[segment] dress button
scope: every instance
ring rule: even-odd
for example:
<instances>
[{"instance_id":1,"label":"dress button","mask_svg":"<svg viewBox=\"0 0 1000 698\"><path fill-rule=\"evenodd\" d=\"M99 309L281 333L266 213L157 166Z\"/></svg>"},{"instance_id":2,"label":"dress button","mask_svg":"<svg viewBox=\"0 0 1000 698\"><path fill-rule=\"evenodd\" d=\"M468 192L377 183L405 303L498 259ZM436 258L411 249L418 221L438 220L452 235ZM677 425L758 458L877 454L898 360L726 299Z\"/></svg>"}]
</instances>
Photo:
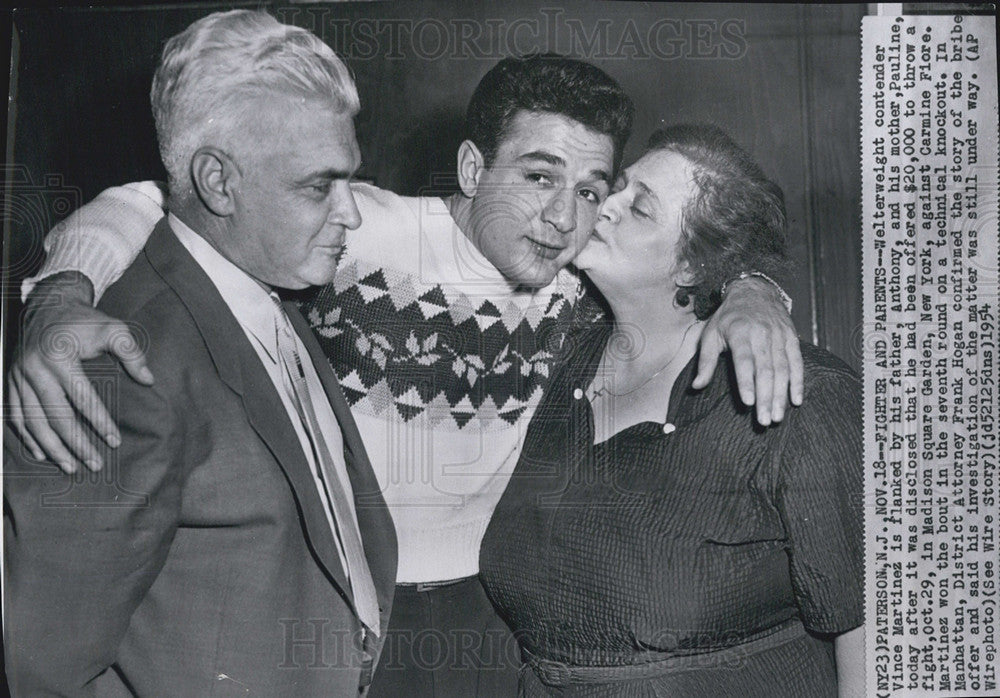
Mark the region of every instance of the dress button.
<instances>
[{"instance_id":1,"label":"dress button","mask_svg":"<svg viewBox=\"0 0 1000 698\"><path fill-rule=\"evenodd\" d=\"M670 434L676 430L676 425L669 423L665 423L662 428L664 434Z\"/></svg>"},{"instance_id":2,"label":"dress button","mask_svg":"<svg viewBox=\"0 0 1000 698\"><path fill-rule=\"evenodd\" d=\"M583 390L579 388L576 388L573 392L573 397L578 400L583 398L584 394Z\"/></svg>"}]
</instances>

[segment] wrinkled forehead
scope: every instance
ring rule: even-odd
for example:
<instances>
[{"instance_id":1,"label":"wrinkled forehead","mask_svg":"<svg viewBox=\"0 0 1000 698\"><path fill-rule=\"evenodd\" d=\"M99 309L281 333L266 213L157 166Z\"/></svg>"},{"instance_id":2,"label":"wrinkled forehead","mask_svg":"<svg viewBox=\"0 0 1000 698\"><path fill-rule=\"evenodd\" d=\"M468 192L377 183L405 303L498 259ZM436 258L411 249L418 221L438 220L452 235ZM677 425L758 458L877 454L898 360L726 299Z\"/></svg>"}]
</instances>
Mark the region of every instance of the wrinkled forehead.
<instances>
[{"instance_id":1,"label":"wrinkled forehead","mask_svg":"<svg viewBox=\"0 0 1000 698\"><path fill-rule=\"evenodd\" d=\"M360 156L352 113L341 110L335 102L322 99L301 99L293 96L279 95L257 103L252 126L241 133L241 140L257 155L256 159L267 162L276 159L282 162L273 162L274 167L280 164L302 168L318 168L327 167L340 170L353 170L359 165Z\"/></svg>"},{"instance_id":2,"label":"wrinkled forehead","mask_svg":"<svg viewBox=\"0 0 1000 698\"><path fill-rule=\"evenodd\" d=\"M626 182L646 187L658 196L680 192L688 192L694 188L694 164L682 154L668 149L658 149L647 152L623 171L621 178Z\"/></svg>"},{"instance_id":3,"label":"wrinkled forehead","mask_svg":"<svg viewBox=\"0 0 1000 698\"><path fill-rule=\"evenodd\" d=\"M509 161L533 155L547 156L553 166L559 166L582 177L588 177L592 171L603 173L601 178L608 182L612 174L614 157L614 144L610 135L600 133L565 115L548 112L532 112L523 110L516 113L509 121L501 136L497 149L498 155Z\"/></svg>"}]
</instances>

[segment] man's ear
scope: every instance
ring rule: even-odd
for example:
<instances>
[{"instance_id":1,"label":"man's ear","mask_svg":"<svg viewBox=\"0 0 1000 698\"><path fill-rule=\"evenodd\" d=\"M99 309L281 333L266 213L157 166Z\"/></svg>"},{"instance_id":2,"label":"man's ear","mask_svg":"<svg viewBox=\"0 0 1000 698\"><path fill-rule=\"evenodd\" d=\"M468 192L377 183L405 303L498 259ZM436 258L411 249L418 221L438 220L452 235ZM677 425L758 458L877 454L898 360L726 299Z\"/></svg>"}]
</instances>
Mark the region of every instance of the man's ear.
<instances>
[{"instance_id":1,"label":"man's ear","mask_svg":"<svg viewBox=\"0 0 1000 698\"><path fill-rule=\"evenodd\" d=\"M192 157L191 166L191 173L194 189L203 204L217 216L230 216L236 211L235 195L238 189L241 174L232 158L224 151L215 147L207 146L198 149Z\"/></svg>"},{"instance_id":2,"label":"man's ear","mask_svg":"<svg viewBox=\"0 0 1000 698\"><path fill-rule=\"evenodd\" d=\"M470 140L464 140L459 148L457 159L457 170L459 186L467 197L474 197L478 190L480 176L485 168L485 161L478 147Z\"/></svg>"}]
</instances>

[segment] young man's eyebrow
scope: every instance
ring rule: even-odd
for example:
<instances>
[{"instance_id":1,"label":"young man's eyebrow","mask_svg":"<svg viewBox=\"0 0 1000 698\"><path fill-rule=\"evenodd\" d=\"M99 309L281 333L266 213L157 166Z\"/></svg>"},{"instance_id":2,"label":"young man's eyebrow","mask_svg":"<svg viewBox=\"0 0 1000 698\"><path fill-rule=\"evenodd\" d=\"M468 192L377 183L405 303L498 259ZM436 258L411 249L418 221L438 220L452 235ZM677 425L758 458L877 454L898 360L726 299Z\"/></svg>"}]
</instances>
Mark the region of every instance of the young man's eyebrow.
<instances>
[{"instance_id":1,"label":"young man's eyebrow","mask_svg":"<svg viewBox=\"0 0 1000 698\"><path fill-rule=\"evenodd\" d=\"M590 174L592 178L608 183L610 185L612 182L610 173L604 170L600 169L595 169L590 171Z\"/></svg>"},{"instance_id":2,"label":"young man's eyebrow","mask_svg":"<svg viewBox=\"0 0 1000 698\"><path fill-rule=\"evenodd\" d=\"M564 159L556 155L546 151L536 150L521 155L516 158L518 161L531 160L539 160L547 163L553 166L565 166L566 162Z\"/></svg>"},{"instance_id":3,"label":"young man's eyebrow","mask_svg":"<svg viewBox=\"0 0 1000 698\"><path fill-rule=\"evenodd\" d=\"M534 160L539 160L544 162L553 166L562 167L566 166L566 161L559 156L542 150L537 150L517 156L517 161ZM591 178L606 182L610 184L611 178L610 173L602 169L598 169L590 170L589 174Z\"/></svg>"}]
</instances>

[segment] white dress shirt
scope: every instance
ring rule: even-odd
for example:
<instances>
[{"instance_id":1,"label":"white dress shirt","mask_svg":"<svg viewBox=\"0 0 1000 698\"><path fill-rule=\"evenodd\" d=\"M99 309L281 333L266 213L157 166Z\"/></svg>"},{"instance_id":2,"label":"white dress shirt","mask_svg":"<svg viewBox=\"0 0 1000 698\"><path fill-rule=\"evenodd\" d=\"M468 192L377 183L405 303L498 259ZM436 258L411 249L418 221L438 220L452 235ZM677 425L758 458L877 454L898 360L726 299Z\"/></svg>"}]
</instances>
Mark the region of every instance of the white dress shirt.
<instances>
[{"instance_id":1,"label":"white dress shirt","mask_svg":"<svg viewBox=\"0 0 1000 698\"><path fill-rule=\"evenodd\" d=\"M275 387L297 436L309 466L335 540L343 571L347 574L348 567L330 502L324 487L310 440L296 407L295 393L278 351L276 332L280 325L277 308L268 290L221 254L201 236L171 213L168 220L174 234L208 276L241 326ZM311 359L300 338L293 333L293 339L300 357L310 398L324 439L331 454L339 481L330 485L342 487L349 503L351 520L357 529L357 521L352 487L347 473L342 432Z\"/></svg>"}]
</instances>

